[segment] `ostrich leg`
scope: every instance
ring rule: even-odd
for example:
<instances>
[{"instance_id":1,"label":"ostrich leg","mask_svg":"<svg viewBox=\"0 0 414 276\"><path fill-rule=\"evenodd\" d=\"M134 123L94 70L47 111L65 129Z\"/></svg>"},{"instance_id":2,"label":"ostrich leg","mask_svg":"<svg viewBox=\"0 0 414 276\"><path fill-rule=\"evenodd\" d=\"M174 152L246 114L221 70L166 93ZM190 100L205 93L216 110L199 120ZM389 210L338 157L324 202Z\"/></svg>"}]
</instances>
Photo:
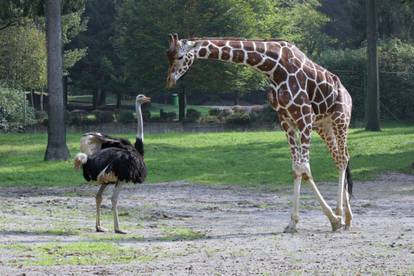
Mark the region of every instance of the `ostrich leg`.
<instances>
[{"instance_id":1,"label":"ostrich leg","mask_svg":"<svg viewBox=\"0 0 414 276\"><path fill-rule=\"evenodd\" d=\"M115 233L122 234L126 234L127 232L120 230L119 226L119 222L117 206L118 199L120 191L122 187L122 183L120 182L119 182L115 185L114 189L113 194L111 198L113 215L114 217L114 229Z\"/></svg>"},{"instance_id":2,"label":"ostrich leg","mask_svg":"<svg viewBox=\"0 0 414 276\"><path fill-rule=\"evenodd\" d=\"M95 199L96 197L96 232L104 232L107 230L103 228L102 228L100 224L100 210L102 199L102 195L107 186L107 184L102 184L99 189L97 193Z\"/></svg>"}]
</instances>

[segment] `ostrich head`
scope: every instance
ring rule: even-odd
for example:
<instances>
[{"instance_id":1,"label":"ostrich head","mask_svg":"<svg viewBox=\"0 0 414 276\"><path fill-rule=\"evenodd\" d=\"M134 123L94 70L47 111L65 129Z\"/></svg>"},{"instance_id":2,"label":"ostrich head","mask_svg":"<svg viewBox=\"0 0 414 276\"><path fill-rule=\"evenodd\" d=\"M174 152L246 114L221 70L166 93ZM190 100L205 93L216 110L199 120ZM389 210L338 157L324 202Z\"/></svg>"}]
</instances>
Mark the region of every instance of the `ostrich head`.
<instances>
[{"instance_id":1,"label":"ostrich head","mask_svg":"<svg viewBox=\"0 0 414 276\"><path fill-rule=\"evenodd\" d=\"M194 52L195 42L184 39L179 40L177 34L170 34L169 41L169 48L167 51L167 55L169 62L169 66L167 80L167 88L171 88L175 86L177 80L184 76L194 62L195 58L195 50Z\"/></svg>"},{"instance_id":2,"label":"ostrich head","mask_svg":"<svg viewBox=\"0 0 414 276\"><path fill-rule=\"evenodd\" d=\"M140 94L138 96L137 94L136 100L136 104L141 105L143 104L151 101L151 98L149 97L144 96L146 95Z\"/></svg>"}]
</instances>

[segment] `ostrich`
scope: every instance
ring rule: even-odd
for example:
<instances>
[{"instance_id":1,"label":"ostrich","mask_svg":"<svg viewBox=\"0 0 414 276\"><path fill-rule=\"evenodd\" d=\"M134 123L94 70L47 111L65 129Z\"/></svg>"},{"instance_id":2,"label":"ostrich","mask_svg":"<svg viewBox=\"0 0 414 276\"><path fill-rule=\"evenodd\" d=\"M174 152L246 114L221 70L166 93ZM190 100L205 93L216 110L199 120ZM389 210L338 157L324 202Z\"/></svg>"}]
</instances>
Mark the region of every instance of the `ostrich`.
<instances>
[{"instance_id":1,"label":"ostrich","mask_svg":"<svg viewBox=\"0 0 414 276\"><path fill-rule=\"evenodd\" d=\"M76 155L74 161L74 167L79 170L82 166L84 179L88 181L95 181L101 185L96 195L96 232L106 232L106 230L100 226L100 208L102 200L102 195L107 186L111 183L115 185L111 199L114 219L114 229L116 233L125 234L126 232L120 229L118 216L117 205L119 194L123 184L128 182L137 183L141 183L145 180L147 173L147 169L144 161L143 138L143 125L141 107L142 104L151 100L143 95L138 95L136 99L136 110L138 129L134 147L128 140L115 138L99 133L86 133L81 139L81 152Z\"/></svg>"}]
</instances>

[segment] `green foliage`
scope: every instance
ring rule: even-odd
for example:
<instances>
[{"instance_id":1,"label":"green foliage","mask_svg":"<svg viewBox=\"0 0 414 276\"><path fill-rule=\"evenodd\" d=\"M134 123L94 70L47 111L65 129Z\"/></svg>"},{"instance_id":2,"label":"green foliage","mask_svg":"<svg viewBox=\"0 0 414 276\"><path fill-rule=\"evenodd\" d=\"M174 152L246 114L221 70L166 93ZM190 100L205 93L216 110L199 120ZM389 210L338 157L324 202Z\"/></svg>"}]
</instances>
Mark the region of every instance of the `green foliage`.
<instances>
[{"instance_id":1,"label":"green foliage","mask_svg":"<svg viewBox=\"0 0 414 276\"><path fill-rule=\"evenodd\" d=\"M125 124L135 122L135 117L133 112L129 110L121 110L117 115L117 122Z\"/></svg>"},{"instance_id":2,"label":"green foliage","mask_svg":"<svg viewBox=\"0 0 414 276\"><path fill-rule=\"evenodd\" d=\"M188 108L187 111L186 117L187 121L194 122L198 121L200 119L201 115L202 115L200 111L196 110L197 109Z\"/></svg>"},{"instance_id":3,"label":"green foliage","mask_svg":"<svg viewBox=\"0 0 414 276\"><path fill-rule=\"evenodd\" d=\"M200 123L203 124L217 124L221 123L221 121L217 116L209 115L208 116L204 116L200 118Z\"/></svg>"},{"instance_id":4,"label":"green foliage","mask_svg":"<svg viewBox=\"0 0 414 276\"><path fill-rule=\"evenodd\" d=\"M413 120L414 114L412 106L414 106L414 98L410 95L414 88L414 49L414 45L396 39L381 41L378 48L378 56L380 75L380 97L382 113L382 117L386 119ZM353 99L353 116L358 119L362 119L364 115L366 81L365 77L367 60L366 53L366 47L358 49L332 50L324 52L320 58L320 63L330 70L337 73L343 83L350 93Z\"/></svg>"},{"instance_id":5,"label":"green foliage","mask_svg":"<svg viewBox=\"0 0 414 276\"><path fill-rule=\"evenodd\" d=\"M3 85L0 85L0 130L5 131L17 129L33 123L35 122L35 116L32 107L29 107L28 102L26 99L26 96L24 92L19 90L9 88Z\"/></svg>"},{"instance_id":6,"label":"green foliage","mask_svg":"<svg viewBox=\"0 0 414 276\"><path fill-rule=\"evenodd\" d=\"M42 89L46 84L46 58L45 37L44 33L37 28L32 22L28 21L27 24L18 26L13 26L1 31L0 32L0 80L6 82L8 86L25 89Z\"/></svg>"},{"instance_id":7,"label":"green foliage","mask_svg":"<svg viewBox=\"0 0 414 276\"><path fill-rule=\"evenodd\" d=\"M109 123L113 122L114 118L113 113L112 111L98 110L94 110L92 113L94 114L98 123Z\"/></svg>"},{"instance_id":8,"label":"green foliage","mask_svg":"<svg viewBox=\"0 0 414 276\"><path fill-rule=\"evenodd\" d=\"M246 113L236 112L226 117L225 121L227 125L228 124L233 125L238 125L242 126L244 125L248 125L251 123L251 119L249 114Z\"/></svg>"},{"instance_id":9,"label":"green foliage","mask_svg":"<svg viewBox=\"0 0 414 276\"><path fill-rule=\"evenodd\" d=\"M160 119L163 120L167 121L171 121L175 119L176 119L177 115L177 113L172 111L173 112L166 112L162 109L160 109Z\"/></svg>"}]
</instances>

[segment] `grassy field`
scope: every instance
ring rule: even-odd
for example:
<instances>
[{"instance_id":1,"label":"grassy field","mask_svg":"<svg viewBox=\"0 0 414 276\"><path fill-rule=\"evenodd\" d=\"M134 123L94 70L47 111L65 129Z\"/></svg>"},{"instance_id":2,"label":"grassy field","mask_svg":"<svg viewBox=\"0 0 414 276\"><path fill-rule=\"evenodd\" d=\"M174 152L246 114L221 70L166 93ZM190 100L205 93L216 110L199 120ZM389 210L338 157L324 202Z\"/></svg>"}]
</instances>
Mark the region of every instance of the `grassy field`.
<instances>
[{"instance_id":1,"label":"grassy field","mask_svg":"<svg viewBox=\"0 0 414 276\"><path fill-rule=\"evenodd\" d=\"M146 135L146 160L149 170L148 183L181 180L210 184L235 184L255 186L264 185L273 186L291 182L291 164L289 150L284 134L280 131L275 132L203 133L192 134L184 133ZM79 172L72 169L72 160L64 162L44 162L43 158L47 139L46 134L0 134L0 186L76 186L84 182ZM382 172L391 171L398 171L413 173L412 164L414 160L414 126L390 126L377 133L366 132L361 129L351 129L349 143L354 177L361 180L371 178ZM311 151L311 165L314 177L318 181L336 180L337 176L332 160L320 138L314 135ZM80 133L70 133L68 137L68 143L72 158L79 150ZM133 139L133 134L121 136Z\"/></svg>"}]
</instances>

